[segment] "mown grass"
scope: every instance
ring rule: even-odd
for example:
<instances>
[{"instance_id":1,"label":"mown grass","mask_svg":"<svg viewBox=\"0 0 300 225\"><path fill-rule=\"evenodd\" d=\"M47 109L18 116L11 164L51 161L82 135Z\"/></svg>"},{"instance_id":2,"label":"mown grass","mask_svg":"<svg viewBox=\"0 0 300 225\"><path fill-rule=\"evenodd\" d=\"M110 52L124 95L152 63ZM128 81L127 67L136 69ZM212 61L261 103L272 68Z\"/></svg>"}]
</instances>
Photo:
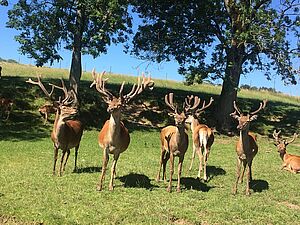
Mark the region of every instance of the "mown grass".
<instances>
[{"instance_id":1,"label":"mown grass","mask_svg":"<svg viewBox=\"0 0 300 225\"><path fill-rule=\"evenodd\" d=\"M89 74L84 74L81 90L82 115L86 125L79 152L78 172L73 174L74 158L73 150L63 177L52 176L53 147L49 137L52 125L45 125L35 109L45 101L39 90L31 87L24 82L28 76L35 76L34 69L26 65L24 70L14 65L3 67L4 76L1 81L1 95L13 97L16 101L14 110L9 121L0 123L0 224L134 224L298 224L300 220L299 176L280 170L281 160L270 137L271 132L278 127L287 135L299 130L299 102L297 98L288 98L280 95L272 96L266 111L260 115L260 120L252 124L252 129L258 131L259 152L253 163L252 196L244 196L245 184L239 185L238 194L234 197L231 192L235 177L235 153L234 148L237 137L229 137L217 134L209 160L209 179L207 183L195 179L197 172L197 159L192 171L188 171L191 154L191 146L185 156L182 178L182 193L175 193L176 169L173 184L174 192L166 193L166 184L154 180L157 174L160 150L159 141L159 127L172 122L167 117L162 96L171 89L175 92L179 99L183 99L186 94L195 92L206 99L211 95L217 95L219 90L212 87L205 89L205 85L188 87L181 84L163 81L158 82L154 92L142 95L141 100L148 103L148 109L143 107L134 119L130 110L124 114L125 122L130 131L131 143L127 151L122 154L117 166L117 177L114 192L108 191L109 170L107 174L103 192L96 192L96 185L99 178L101 166L101 152L97 143L98 132L107 116L104 105L95 91L88 89L89 82ZM267 95L263 94L257 98L248 93L243 96L243 90L239 94L243 106L249 108ZM132 82L137 78L112 76L117 80L107 87L117 90L121 79ZM288 152L299 154L300 139L288 146ZM58 76L52 75L49 68L49 77L45 77L47 81L57 82ZM204 116L204 121L211 122L209 110ZM152 115L145 112L150 109L155 109ZM13 66L19 75L13 78L14 71ZM138 106L140 102L136 101L133 106Z\"/></svg>"}]
</instances>

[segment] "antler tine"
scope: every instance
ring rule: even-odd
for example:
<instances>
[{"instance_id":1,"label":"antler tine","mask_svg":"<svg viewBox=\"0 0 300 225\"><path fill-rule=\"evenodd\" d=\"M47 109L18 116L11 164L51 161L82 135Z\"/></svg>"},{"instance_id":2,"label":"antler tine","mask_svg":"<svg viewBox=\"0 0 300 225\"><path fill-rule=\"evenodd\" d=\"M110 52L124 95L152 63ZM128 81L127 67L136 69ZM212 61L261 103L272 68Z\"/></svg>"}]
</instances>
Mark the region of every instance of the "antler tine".
<instances>
[{"instance_id":1,"label":"antler tine","mask_svg":"<svg viewBox=\"0 0 300 225\"><path fill-rule=\"evenodd\" d=\"M197 96L193 96L194 95L190 96L187 96L188 100L188 102L185 98L185 104L188 106L184 107L185 112L191 111L195 109L199 106L201 99ZM194 103L192 106L191 104L193 98L194 99Z\"/></svg>"},{"instance_id":2,"label":"antler tine","mask_svg":"<svg viewBox=\"0 0 300 225\"><path fill-rule=\"evenodd\" d=\"M266 98L265 100L262 100L264 101L260 103L260 106L256 111L248 113L251 115L253 115L257 113L261 110L265 108L267 102Z\"/></svg>"},{"instance_id":3,"label":"antler tine","mask_svg":"<svg viewBox=\"0 0 300 225\"><path fill-rule=\"evenodd\" d=\"M236 102L235 100L233 103L234 108L239 115L241 115L242 114L240 109L237 107Z\"/></svg>"},{"instance_id":4,"label":"antler tine","mask_svg":"<svg viewBox=\"0 0 300 225\"><path fill-rule=\"evenodd\" d=\"M295 141L295 140L298 136L297 133L294 133L293 137L290 141L286 141L286 144L289 144Z\"/></svg>"},{"instance_id":5,"label":"antler tine","mask_svg":"<svg viewBox=\"0 0 300 225\"><path fill-rule=\"evenodd\" d=\"M206 103L204 99L203 104L201 108L196 111L199 112L205 110L207 108L213 103L214 99L211 97L209 102L206 106ZM200 104L200 100L199 98L199 102Z\"/></svg>"},{"instance_id":6,"label":"antler tine","mask_svg":"<svg viewBox=\"0 0 300 225\"><path fill-rule=\"evenodd\" d=\"M105 89L105 83L108 79L109 78L103 79L102 78L105 73L105 71L104 71L100 74L96 74L95 69L93 69L92 73L93 81L90 87L96 86L96 90L101 94L108 98L108 99L112 99L113 98L113 94L109 92L109 91Z\"/></svg>"},{"instance_id":7,"label":"antler tine","mask_svg":"<svg viewBox=\"0 0 300 225\"><path fill-rule=\"evenodd\" d=\"M62 85L61 87L57 85L50 83L49 84L51 87L52 85L52 93L54 89L55 88L62 90L64 93L64 97L65 95L63 102L69 97L68 91L64 83L63 79L61 79L61 83Z\"/></svg>"},{"instance_id":8,"label":"antler tine","mask_svg":"<svg viewBox=\"0 0 300 225\"><path fill-rule=\"evenodd\" d=\"M281 132L281 131L280 129L277 133L276 130L276 128L273 133L273 136L276 142L278 143L279 141L279 135Z\"/></svg>"},{"instance_id":9,"label":"antler tine","mask_svg":"<svg viewBox=\"0 0 300 225\"><path fill-rule=\"evenodd\" d=\"M37 79L39 80L35 81L33 81L30 77L26 82L34 85L38 85L47 97L51 99L52 98L53 90L54 92L54 88L53 86L50 93L49 93L41 81L40 76L41 78L41 75L37 75Z\"/></svg>"},{"instance_id":10,"label":"antler tine","mask_svg":"<svg viewBox=\"0 0 300 225\"><path fill-rule=\"evenodd\" d=\"M172 110L177 111L177 107L174 106L173 99L174 94L172 93L168 93L170 94L166 94L165 97L165 101L166 105L170 107Z\"/></svg>"},{"instance_id":11,"label":"antler tine","mask_svg":"<svg viewBox=\"0 0 300 225\"><path fill-rule=\"evenodd\" d=\"M120 95L125 101L127 103L135 96L137 95L139 90L141 86L140 81L140 77L138 77L138 82L137 86L136 84L133 85L131 90L128 94L124 95L125 96Z\"/></svg>"}]
</instances>

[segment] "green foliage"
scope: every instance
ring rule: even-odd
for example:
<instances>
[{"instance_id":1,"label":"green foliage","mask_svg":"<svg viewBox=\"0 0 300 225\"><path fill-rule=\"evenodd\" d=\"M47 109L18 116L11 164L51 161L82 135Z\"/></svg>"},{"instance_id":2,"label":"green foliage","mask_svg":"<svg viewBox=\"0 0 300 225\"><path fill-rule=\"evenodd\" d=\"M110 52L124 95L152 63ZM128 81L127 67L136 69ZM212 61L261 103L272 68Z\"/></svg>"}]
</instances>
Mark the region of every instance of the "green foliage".
<instances>
[{"instance_id":1,"label":"green foliage","mask_svg":"<svg viewBox=\"0 0 300 225\"><path fill-rule=\"evenodd\" d=\"M35 59L38 66L41 66L50 60L50 63L62 59L59 51L63 48L70 50L78 46L83 54L90 54L94 57L98 56L102 53L106 53L108 45L112 43L123 42L128 39L127 33L131 33L131 18L127 11L127 0L93 1L72 1L68 0L58 1L54 0L48 1L29 1L19 0L8 14L9 20L6 26L19 30L20 34L16 35L16 39L20 44L21 53L26 54L30 57ZM80 43L75 43L76 34L79 34Z\"/></svg>"},{"instance_id":2,"label":"green foliage","mask_svg":"<svg viewBox=\"0 0 300 225\"><path fill-rule=\"evenodd\" d=\"M293 57L299 57L300 51L295 40L299 37L299 10L294 1L282 1L279 6L273 6L270 1L257 0L253 1L231 1L207 0L203 1L189 0L177 2L159 0L152 2L139 0L134 3L134 11L138 13L143 20L143 24L139 28L134 38L134 45L132 53L143 59L148 59L160 62L174 58L180 65L179 72L185 75L188 83L199 82L209 77L213 79L224 78L224 76L233 76L234 64L240 72L236 72L238 77L242 73L248 73L258 69L264 71L268 79L272 70L280 75L285 82L295 84L298 72L293 63Z\"/></svg>"}]
</instances>

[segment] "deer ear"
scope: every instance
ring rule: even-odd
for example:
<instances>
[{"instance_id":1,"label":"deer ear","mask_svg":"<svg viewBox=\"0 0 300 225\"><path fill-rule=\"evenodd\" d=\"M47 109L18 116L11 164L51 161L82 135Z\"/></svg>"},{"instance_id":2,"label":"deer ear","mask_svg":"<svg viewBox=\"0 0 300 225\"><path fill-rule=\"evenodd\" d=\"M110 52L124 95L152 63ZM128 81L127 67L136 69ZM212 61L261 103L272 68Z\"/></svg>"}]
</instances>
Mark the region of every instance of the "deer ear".
<instances>
[{"instance_id":1,"label":"deer ear","mask_svg":"<svg viewBox=\"0 0 300 225\"><path fill-rule=\"evenodd\" d=\"M256 120L258 116L256 115L252 115L254 116L251 116L249 120L251 121Z\"/></svg>"},{"instance_id":2,"label":"deer ear","mask_svg":"<svg viewBox=\"0 0 300 225\"><path fill-rule=\"evenodd\" d=\"M231 113L230 116L235 119L238 120L239 120L240 117L235 113Z\"/></svg>"}]
</instances>

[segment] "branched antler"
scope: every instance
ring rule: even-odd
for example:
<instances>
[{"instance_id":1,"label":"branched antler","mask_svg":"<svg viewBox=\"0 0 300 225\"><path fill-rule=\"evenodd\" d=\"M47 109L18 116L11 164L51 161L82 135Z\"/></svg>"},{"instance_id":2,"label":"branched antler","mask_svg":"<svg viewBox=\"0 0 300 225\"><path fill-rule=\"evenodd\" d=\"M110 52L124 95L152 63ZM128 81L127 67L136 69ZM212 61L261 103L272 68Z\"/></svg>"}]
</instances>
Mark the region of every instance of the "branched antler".
<instances>
[{"instance_id":1,"label":"branched antler","mask_svg":"<svg viewBox=\"0 0 300 225\"><path fill-rule=\"evenodd\" d=\"M267 102L266 98L265 100L262 100L264 101L260 103L260 107L256 110L253 112L248 113L251 115L257 114L260 110L261 110L265 108Z\"/></svg>"}]
</instances>

